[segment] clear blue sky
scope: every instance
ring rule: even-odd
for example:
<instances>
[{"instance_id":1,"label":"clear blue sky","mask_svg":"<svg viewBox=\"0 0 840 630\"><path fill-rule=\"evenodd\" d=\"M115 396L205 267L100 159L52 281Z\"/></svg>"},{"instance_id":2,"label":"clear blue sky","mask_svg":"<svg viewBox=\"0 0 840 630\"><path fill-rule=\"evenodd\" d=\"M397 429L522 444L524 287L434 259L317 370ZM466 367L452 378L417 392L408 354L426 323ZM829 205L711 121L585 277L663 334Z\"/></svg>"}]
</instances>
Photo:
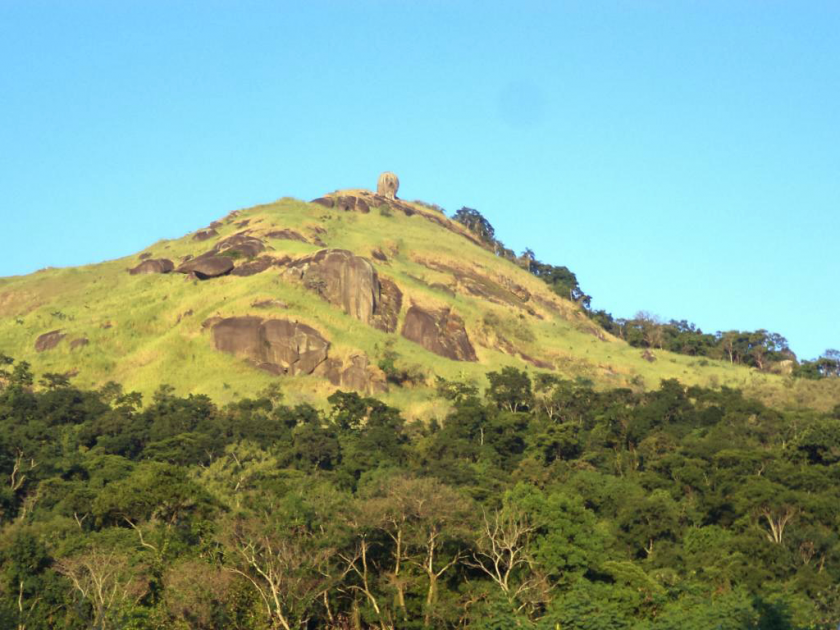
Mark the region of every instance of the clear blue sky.
<instances>
[{"instance_id":1,"label":"clear blue sky","mask_svg":"<svg viewBox=\"0 0 840 630\"><path fill-rule=\"evenodd\" d=\"M802 359L840 344L840 3L772 0L575 2L420 0L226 2L171 0L0 0L0 275L22 274L47 266L77 265L130 254L163 237L177 237L237 208L288 196L309 199L341 187L372 187L380 170L394 170L402 180L401 197L439 203L451 212L464 205L477 208L493 223L502 241L518 251L530 246L543 261L570 266L598 307L626 317L643 308L666 318L688 318L707 330L765 328L785 334Z\"/></svg>"}]
</instances>

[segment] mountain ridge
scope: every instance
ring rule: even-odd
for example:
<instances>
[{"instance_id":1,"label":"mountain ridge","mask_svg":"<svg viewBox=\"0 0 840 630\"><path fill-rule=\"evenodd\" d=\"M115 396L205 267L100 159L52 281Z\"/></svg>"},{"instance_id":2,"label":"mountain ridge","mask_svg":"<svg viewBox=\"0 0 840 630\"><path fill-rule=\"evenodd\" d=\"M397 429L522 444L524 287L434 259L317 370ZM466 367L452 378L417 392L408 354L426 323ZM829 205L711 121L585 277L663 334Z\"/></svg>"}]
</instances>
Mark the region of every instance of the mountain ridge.
<instances>
[{"instance_id":1,"label":"mountain ridge","mask_svg":"<svg viewBox=\"0 0 840 630\"><path fill-rule=\"evenodd\" d=\"M585 315L578 304L560 297L518 265L499 256L467 228L429 204L387 198L364 189L344 189L308 202L288 198L240 210L178 239L161 240L134 255L86 266L47 270L0 280L0 352L31 363L37 372L72 373L82 386L96 387L112 379L147 396L166 383L185 393L206 393L225 401L249 395L279 381L292 398L315 404L334 388L367 389L406 409L408 416L431 417L444 411L447 403L433 396L436 377L483 384L487 372L509 366L587 380L604 387L655 388L662 379L676 378L688 384L741 387L777 404L809 404L827 408L834 395L825 395L829 384L801 383L717 361L659 351L644 353L607 333ZM263 332L242 332L244 346L221 345L213 329L223 320L247 317L309 326L329 347L313 375L305 375L278 364L248 356L245 346L266 343ZM386 328L368 325L384 295L393 311L399 292L399 303ZM37 340L52 333L46 347L36 351ZM342 262L324 262L327 257L348 259ZM369 305L359 302L367 290ZM280 341L286 353L290 342Z\"/></svg>"}]
</instances>

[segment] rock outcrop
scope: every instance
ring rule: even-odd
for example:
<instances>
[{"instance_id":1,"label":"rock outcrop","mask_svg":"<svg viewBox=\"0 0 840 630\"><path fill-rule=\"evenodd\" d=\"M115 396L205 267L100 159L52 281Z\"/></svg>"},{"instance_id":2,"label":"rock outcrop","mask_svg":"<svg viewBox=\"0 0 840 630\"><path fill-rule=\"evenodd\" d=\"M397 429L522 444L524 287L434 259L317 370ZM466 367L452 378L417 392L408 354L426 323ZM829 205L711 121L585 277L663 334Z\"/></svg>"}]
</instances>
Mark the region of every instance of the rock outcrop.
<instances>
[{"instance_id":1,"label":"rock outcrop","mask_svg":"<svg viewBox=\"0 0 840 630\"><path fill-rule=\"evenodd\" d=\"M89 345L89 340L85 337L81 337L75 339L70 342L70 349L75 350Z\"/></svg>"},{"instance_id":2,"label":"rock outcrop","mask_svg":"<svg viewBox=\"0 0 840 630\"><path fill-rule=\"evenodd\" d=\"M35 346L36 352L43 352L54 348L67 336L59 330L55 330L41 335L36 339Z\"/></svg>"},{"instance_id":3,"label":"rock outcrop","mask_svg":"<svg viewBox=\"0 0 840 630\"><path fill-rule=\"evenodd\" d=\"M388 172L384 172L379 177L377 185L377 194L381 195L388 199L396 199L396 194L399 187L399 179L394 173Z\"/></svg>"},{"instance_id":4,"label":"rock outcrop","mask_svg":"<svg viewBox=\"0 0 840 630\"><path fill-rule=\"evenodd\" d=\"M355 211L364 214L368 214L370 211L370 206L363 198L355 196L341 196L337 198L336 205L337 209L347 212Z\"/></svg>"},{"instance_id":5,"label":"rock outcrop","mask_svg":"<svg viewBox=\"0 0 840 630\"><path fill-rule=\"evenodd\" d=\"M212 251L218 254L224 253L237 257L248 258L252 258L262 252L266 249L265 245L261 239L243 233L239 233L226 238L218 242L214 247Z\"/></svg>"},{"instance_id":6,"label":"rock outcrop","mask_svg":"<svg viewBox=\"0 0 840 630\"><path fill-rule=\"evenodd\" d=\"M128 271L131 275L146 274L164 274L172 272L174 269L174 265L172 261L167 259L148 259Z\"/></svg>"},{"instance_id":7,"label":"rock outcrop","mask_svg":"<svg viewBox=\"0 0 840 630\"><path fill-rule=\"evenodd\" d=\"M258 274L272 267L275 263L274 259L268 256L263 256L250 261L246 262L235 267L231 273L231 275L243 277Z\"/></svg>"},{"instance_id":8,"label":"rock outcrop","mask_svg":"<svg viewBox=\"0 0 840 630\"><path fill-rule=\"evenodd\" d=\"M256 317L233 317L219 320L212 325L213 336L216 349L245 359L260 368L275 374L310 374L327 359L329 343L318 331L304 324L287 320L263 319Z\"/></svg>"},{"instance_id":9,"label":"rock outcrop","mask_svg":"<svg viewBox=\"0 0 840 630\"><path fill-rule=\"evenodd\" d=\"M204 256L189 260L178 267L176 271L186 274L194 274L196 278L203 280L223 276L231 272L234 268L234 264L231 258L224 256L217 256Z\"/></svg>"},{"instance_id":10,"label":"rock outcrop","mask_svg":"<svg viewBox=\"0 0 840 630\"><path fill-rule=\"evenodd\" d=\"M435 310L429 310L413 305L408 309L402 331L403 337L420 345L431 352L450 359L460 361L476 361L477 357L473 346L465 330L463 320L449 309Z\"/></svg>"},{"instance_id":11,"label":"rock outcrop","mask_svg":"<svg viewBox=\"0 0 840 630\"><path fill-rule=\"evenodd\" d=\"M371 262L349 251L327 249L290 263L286 273L317 293L324 299L332 304L341 308L355 319L389 332L394 332L402 301L402 294L393 282L386 283L386 296L383 300L383 286Z\"/></svg>"},{"instance_id":12,"label":"rock outcrop","mask_svg":"<svg viewBox=\"0 0 840 630\"><path fill-rule=\"evenodd\" d=\"M380 292L379 299L374 312L374 318L372 324L374 327L385 332L394 332L397 328L399 315L402 309L403 295L396 283L387 278L379 277Z\"/></svg>"},{"instance_id":13,"label":"rock outcrop","mask_svg":"<svg viewBox=\"0 0 840 630\"><path fill-rule=\"evenodd\" d=\"M291 229L283 229L270 232L265 235L268 238L284 240L290 240L308 243L308 239L301 234Z\"/></svg>"},{"instance_id":14,"label":"rock outcrop","mask_svg":"<svg viewBox=\"0 0 840 630\"><path fill-rule=\"evenodd\" d=\"M368 358L364 355L353 355L349 360L348 364L333 358L327 360L319 369L319 373L323 374L332 384L343 389L349 389L372 395L387 392L388 388L382 373L370 366Z\"/></svg>"},{"instance_id":15,"label":"rock outcrop","mask_svg":"<svg viewBox=\"0 0 840 630\"><path fill-rule=\"evenodd\" d=\"M201 230L195 233L192 238L196 241L204 241L219 235L215 228L208 228L210 229Z\"/></svg>"}]
</instances>

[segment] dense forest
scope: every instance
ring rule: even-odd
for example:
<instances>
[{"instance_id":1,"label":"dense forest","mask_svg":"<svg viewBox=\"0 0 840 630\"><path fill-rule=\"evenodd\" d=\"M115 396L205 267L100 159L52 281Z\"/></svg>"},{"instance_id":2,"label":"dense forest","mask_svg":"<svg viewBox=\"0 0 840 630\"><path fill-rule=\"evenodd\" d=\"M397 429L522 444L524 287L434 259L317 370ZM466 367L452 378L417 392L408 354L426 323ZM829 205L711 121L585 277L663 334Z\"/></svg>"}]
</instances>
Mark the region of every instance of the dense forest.
<instances>
[{"instance_id":1,"label":"dense forest","mask_svg":"<svg viewBox=\"0 0 840 630\"><path fill-rule=\"evenodd\" d=\"M596 391L587 384L505 368L480 385L439 380L437 393L451 402L451 411L437 422L407 423L398 410L354 393L336 392L320 410L307 405L286 406L280 388L220 408L205 396L182 396L164 386L148 402L112 383L95 392L76 389L66 375L33 375L28 365L3 356L0 377L0 627L33 630L59 628L223 628L246 629L291 628L658 629L836 628L840 615L840 405L831 413L773 410L730 389L710 390L665 380L656 392Z\"/></svg>"}]
</instances>

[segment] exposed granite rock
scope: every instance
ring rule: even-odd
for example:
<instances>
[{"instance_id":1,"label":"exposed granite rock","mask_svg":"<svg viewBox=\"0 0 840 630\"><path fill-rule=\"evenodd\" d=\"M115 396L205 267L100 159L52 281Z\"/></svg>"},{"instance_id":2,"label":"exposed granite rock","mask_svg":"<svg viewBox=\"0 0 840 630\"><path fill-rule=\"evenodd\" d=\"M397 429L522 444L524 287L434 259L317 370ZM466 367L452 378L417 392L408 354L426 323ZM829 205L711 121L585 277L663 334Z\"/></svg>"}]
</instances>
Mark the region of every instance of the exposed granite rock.
<instances>
[{"instance_id":1,"label":"exposed granite rock","mask_svg":"<svg viewBox=\"0 0 840 630\"><path fill-rule=\"evenodd\" d=\"M147 252L140 255L139 258L141 261L146 259L151 258L152 254L153 253Z\"/></svg>"},{"instance_id":2,"label":"exposed granite rock","mask_svg":"<svg viewBox=\"0 0 840 630\"><path fill-rule=\"evenodd\" d=\"M435 310L427 310L415 305L409 308L405 320L402 332L403 337L420 345L430 351L441 356L458 361L477 361L477 356L464 327L463 320L449 309Z\"/></svg>"},{"instance_id":3,"label":"exposed granite rock","mask_svg":"<svg viewBox=\"0 0 840 630\"><path fill-rule=\"evenodd\" d=\"M268 238L284 240L291 240L306 243L310 243L302 234L290 229L279 230L270 232L265 235Z\"/></svg>"},{"instance_id":4,"label":"exposed granite rock","mask_svg":"<svg viewBox=\"0 0 840 630\"><path fill-rule=\"evenodd\" d=\"M380 292L379 299L374 310L374 316L372 324L376 328L385 332L393 332L397 329L399 315L402 307L403 295L396 283L387 278L379 277Z\"/></svg>"},{"instance_id":5,"label":"exposed granite rock","mask_svg":"<svg viewBox=\"0 0 840 630\"><path fill-rule=\"evenodd\" d=\"M169 273L174 270L174 265L171 260L165 259L148 259L128 271L131 275L146 274L164 274Z\"/></svg>"},{"instance_id":6,"label":"exposed granite rock","mask_svg":"<svg viewBox=\"0 0 840 630\"><path fill-rule=\"evenodd\" d=\"M388 259L385 253L380 249L378 248L371 251L371 256L377 260L381 262L387 262Z\"/></svg>"},{"instance_id":7,"label":"exposed granite rock","mask_svg":"<svg viewBox=\"0 0 840 630\"><path fill-rule=\"evenodd\" d=\"M235 267L230 275L243 277L258 274L268 269L274 265L274 259L268 256L264 256L242 264Z\"/></svg>"},{"instance_id":8,"label":"exposed granite rock","mask_svg":"<svg viewBox=\"0 0 840 630\"><path fill-rule=\"evenodd\" d=\"M458 267L438 261L417 258L417 262L432 270L443 273L451 274L456 282L456 291L478 297L491 302L526 309L525 302L531 298L530 293L523 287L505 278L502 281L506 286L482 273L472 269Z\"/></svg>"},{"instance_id":9,"label":"exposed granite rock","mask_svg":"<svg viewBox=\"0 0 840 630\"><path fill-rule=\"evenodd\" d=\"M377 184L377 194L383 196L388 199L394 200L399 187L399 179L394 173L388 172L384 172L379 177Z\"/></svg>"},{"instance_id":10,"label":"exposed granite rock","mask_svg":"<svg viewBox=\"0 0 840 630\"><path fill-rule=\"evenodd\" d=\"M67 336L59 330L55 330L41 335L36 339L35 346L36 352L43 352L54 348Z\"/></svg>"},{"instance_id":11,"label":"exposed granite rock","mask_svg":"<svg viewBox=\"0 0 840 630\"><path fill-rule=\"evenodd\" d=\"M251 258L262 252L266 249L265 244L258 238L245 234L240 233L231 236L220 241L214 246L213 251L217 254L225 253L229 255L232 254L247 258Z\"/></svg>"},{"instance_id":12,"label":"exposed granite rock","mask_svg":"<svg viewBox=\"0 0 840 630\"><path fill-rule=\"evenodd\" d=\"M311 201L310 203L317 204L329 208L333 208L335 204L335 199L328 197L321 197Z\"/></svg>"},{"instance_id":13,"label":"exposed granite rock","mask_svg":"<svg viewBox=\"0 0 840 630\"><path fill-rule=\"evenodd\" d=\"M186 274L194 274L197 279L204 280L225 275L231 272L234 268L234 264L231 258L223 256L203 256L198 258L190 260L184 263L177 268L178 272Z\"/></svg>"},{"instance_id":14,"label":"exposed granite rock","mask_svg":"<svg viewBox=\"0 0 840 630\"><path fill-rule=\"evenodd\" d=\"M310 374L327 359L329 344L315 329L303 324L286 320L263 320L257 317L235 317L221 320L212 326L215 348L245 359L258 367L276 374Z\"/></svg>"},{"instance_id":15,"label":"exposed granite rock","mask_svg":"<svg viewBox=\"0 0 840 630\"><path fill-rule=\"evenodd\" d=\"M91 342L86 338L83 337L75 339L70 342L70 349L75 350L87 346Z\"/></svg>"},{"instance_id":16,"label":"exposed granite rock","mask_svg":"<svg viewBox=\"0 0 840 630\"><path fill-rule=\"evenodd\" d=\"M216 229L211 228L211 229L200 230L193 235L193 240L198 241L204 241L219 235Z\"/></svg>"},{"instance_id":17,"label":"exposed granite rock","mask_svg":"<svg viewBox=\"0 0 840 630\"><path fill-rule=\"evenodd\" d=\"M401 292L391 282L388 289L387 312L382 311L382 287L378 275L372 265L367 259L357 256L346 250L334 250L326 249L291 263L286 273L299 280L308 288L318 293L323 299L341 308L348 314L364 323L388 330L387 323L392 321L395 327L396 318L390 312L396 307L396 317L401 306Z\"/></svg>"},{"instance_id":18,"label":"exposed granite rock","mask_svg":"<svg viewBox=\"0 0 840 630\"><path fill-rule=\"evenodd\" d=\"M369 213L370 211L369 205L361 198L354 196L341 196L337 198L336 208L346 212L356 211L365 214Z\"/></svg>"},{"instance_id":19,"label":"exposed granite rock","mask_svg":"<svg viewBox=\"0 0 840 630\"><path fill-rule=\"evenodd\" d=\"M349 358L349 364L345 364L338 359L330 358L319 368L319 373L326 377L333 385L345 389L350 389L371 395L385 393L389 389L381 372L371 367L368 358L364 355L355 355Z\"/></svg>"}]
</instances>

